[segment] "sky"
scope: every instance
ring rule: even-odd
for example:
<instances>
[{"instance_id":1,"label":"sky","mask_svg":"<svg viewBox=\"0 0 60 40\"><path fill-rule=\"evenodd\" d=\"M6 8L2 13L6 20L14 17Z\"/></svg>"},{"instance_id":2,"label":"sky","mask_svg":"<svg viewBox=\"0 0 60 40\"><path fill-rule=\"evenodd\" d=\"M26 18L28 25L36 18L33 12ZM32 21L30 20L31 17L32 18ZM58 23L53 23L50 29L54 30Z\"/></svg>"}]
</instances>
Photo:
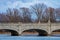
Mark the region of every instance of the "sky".
<instances>
[{"instance_id":1,"label":"sky","mask_svg":"<svg viewBox=\"0 0 60 40\"><path fill-rule=\"evenodd\" d=\"M38 3L43 3L49 7L58 8L60 7L60 0L0 0L0 12L4 12L9 8L14 9L12 8L17 8L17 9L21 7L30 7L30 6L35 4Z\"/></svg>"}]
</instances>

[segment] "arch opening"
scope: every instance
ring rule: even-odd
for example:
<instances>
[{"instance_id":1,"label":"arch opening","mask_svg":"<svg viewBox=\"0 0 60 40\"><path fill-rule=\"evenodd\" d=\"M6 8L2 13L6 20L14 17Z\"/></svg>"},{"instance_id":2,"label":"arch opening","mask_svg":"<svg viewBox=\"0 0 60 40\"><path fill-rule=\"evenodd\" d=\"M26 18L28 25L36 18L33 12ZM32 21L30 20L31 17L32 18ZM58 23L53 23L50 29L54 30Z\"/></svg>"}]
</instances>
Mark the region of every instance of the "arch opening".
<instances>
[{"instance_id":1,"label":"arch opening","mask_svg":"<svg viewBox=\"0 0 60 40\"><path fill-rule=\"evenodd\" d=\"M32 34L34 37L34 35L37 36L47 36L48 34L45 30L39 29L27 29L29 30L25 30L20 34L28 33L26 35L28 34Z\"/></svg>"},{"instance_id":2,"label":"arch opening","mask_svg":"<svg viewBox=\"0 0 60 40\"><path fill-rule=\"evenodd\" d=\"M0 34L3 33L3 34L8 33L12 34L10 35L13 36L18 36L19 34L17 31L9 29L0 29Z\"/></svg>"},{"instance_id":3,"label":"arch opening","mask_svg":"<svg viewBox=\"0 0 60 40\"><path fill-rule=\"evenodd\" d=\"M56 36L60 37L60 29L59 29L52 31L51 36Z\"/></svg>"}]
</instances>

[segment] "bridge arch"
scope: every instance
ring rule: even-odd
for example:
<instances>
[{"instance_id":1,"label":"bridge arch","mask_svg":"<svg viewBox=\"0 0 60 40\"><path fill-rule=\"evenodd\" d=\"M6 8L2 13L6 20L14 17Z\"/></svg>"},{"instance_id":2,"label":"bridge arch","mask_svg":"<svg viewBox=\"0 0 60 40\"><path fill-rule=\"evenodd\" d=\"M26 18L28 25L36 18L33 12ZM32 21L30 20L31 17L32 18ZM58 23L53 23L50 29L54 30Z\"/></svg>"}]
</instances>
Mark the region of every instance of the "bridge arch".
<instances>
[{"instance_id":1,"label":"bridge arch","mask_svg":"<svg viewBox=\"0 0 60 40\"><path fill-rule=\"evenodd\" d=\"M55 29L57 30L53 30L52 32L60 32L60 29Z\"/></svg>"},{"instance_id":2,"label":"bridge arch","mask_svg":"<svg viewBox=\"0 0 60 40\"><path fill-rule=\"evenodd\" d=\"M21 34L25 32L37 32L38 34L38 36L47 36L48 34L48 32L44 30L40 29L29 29L22 31L22 33Z\"/></svg>"},{"instance_id":3,"label":"bridge arch","mask_svg":"<svg viewBox=\"0 0 60 40\"><path fill-rule=\"evenodd\" d=\"M52 36L60 36L60 29L55 29L57 30L53 30L51 33Z\"/></svg>"},{"instance_id":4,"label":"bridge arch","mask_svg":"<svg viewBox=\"0 0 60 40\"><path fill-rule=\"evenodd\" d=\"M0 33L1 31L6 32L10 32L11 34L11 36L18 36L19 34L16 30L8 29L0 29Z\"/></svg>"}]
</instances>

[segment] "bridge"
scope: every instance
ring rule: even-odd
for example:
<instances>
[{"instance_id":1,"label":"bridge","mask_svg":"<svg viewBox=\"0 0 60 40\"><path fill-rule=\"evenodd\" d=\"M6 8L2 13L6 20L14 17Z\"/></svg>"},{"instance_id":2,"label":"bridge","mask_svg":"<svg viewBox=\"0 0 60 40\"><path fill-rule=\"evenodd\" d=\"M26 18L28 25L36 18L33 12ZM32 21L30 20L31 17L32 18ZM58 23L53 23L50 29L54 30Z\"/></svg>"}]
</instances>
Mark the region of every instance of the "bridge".
<instances>
[{"instance_id":1,"label":"bridge","mask_svg":"<svg viewBox=\"0 0 60 40\"><path fill-rule=\"evenodd\" d=\"M8 30L7 29L16 31L17 32L20 34L25 30L34 29L38 29L43 30L47 32L49 33L47 34L51 34L51 32L55 30L60 29L60 23L50 23L52 24L48 23L0 23L0 30L4 29Z\"/></svg>"}]
</instances>

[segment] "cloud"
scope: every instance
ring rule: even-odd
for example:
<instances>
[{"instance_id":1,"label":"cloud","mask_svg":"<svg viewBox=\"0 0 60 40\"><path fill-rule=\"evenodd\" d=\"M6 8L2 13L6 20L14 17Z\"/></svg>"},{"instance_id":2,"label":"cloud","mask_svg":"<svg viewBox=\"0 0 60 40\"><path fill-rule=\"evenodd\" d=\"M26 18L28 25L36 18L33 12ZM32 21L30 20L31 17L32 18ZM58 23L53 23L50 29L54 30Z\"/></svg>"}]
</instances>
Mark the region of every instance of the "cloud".
<instances>
[{"instance_id":1,"label":"cloud","mask_svg":"<svg viewBox=\"0 0 60 40\"><path fill-rule=\"evenodd\" d=\"M38 3L43 3L47 5L49 7L57 8L60 7L60 0L37 0L40 2Z\"/></svg>"},{"instance_id":2,"label":"cloud","mask_svg":"<svg viewBox=\"0 0 60 40\"><path fill-rule=\"evenodd\" d=\"M33 1L35 0L20 0L25 3L27 2L28 3Z\"/></svg>"},{"instance_id":3,"label":"cloud","mask_svg":"<svg viewBox=\"0 0 60 40\"><path fill-rule=\"evenodd\" d=\"M7 2L7 7L11 8L15 8L24 7L30 7L30 6L35 4L38 3L43 3L50 7L54 7L55 8L60 7L60 2L59 2L55 0L56 1L52 0L47 1L49 0L17 0L19 1L14 1L13 3L10 1Z\"/></svg>"},{"instance_id":4,"label":"cloud","mask_svg":"<svg viewBox=\"0 0 60 40\"><path fill-rule=\"evenodd\" d=\"M36 0L33 0L32 2L32 0L28 2L28 0L25 1L27 2L24 2L20 0L13 0L15 1L9 0L5 0L7 1L3 0L1 1L0 2L0 12L4 11L8 8L15 8L26 7L31 7L29 6L37 3ZM2 7L2 5L3 5L3 6Z\"/></svg>"},{"instance_id":5,"label":"cloud","mask_svg":"<svg viewBox=\"0 0 60 40\"><path fill-rule=\"evenodd\" d=\"M12 3L13 2L8 1L7 3L7 7L11 8L15 8L24 7L30 7L32 5L38 3L35 1L29 2L25 2L25 3L21 1L16 1Z\"/></svg>"},{"instance_id":6,"label":"cloud","mask_svg":"<svg viewBox=\"0 0 60 40\"><path fill-rule=\"evenodd\" d=\"M58 0L59 1L55 0L1 0L0 3L0 11L3 11L7 9L8 8L15 8L26 7L30 7L30 6L35 4L38 3L43 3L47 5L49 7L57 8L60 7L60 1Z\"/></svg>"}]
</instances>

